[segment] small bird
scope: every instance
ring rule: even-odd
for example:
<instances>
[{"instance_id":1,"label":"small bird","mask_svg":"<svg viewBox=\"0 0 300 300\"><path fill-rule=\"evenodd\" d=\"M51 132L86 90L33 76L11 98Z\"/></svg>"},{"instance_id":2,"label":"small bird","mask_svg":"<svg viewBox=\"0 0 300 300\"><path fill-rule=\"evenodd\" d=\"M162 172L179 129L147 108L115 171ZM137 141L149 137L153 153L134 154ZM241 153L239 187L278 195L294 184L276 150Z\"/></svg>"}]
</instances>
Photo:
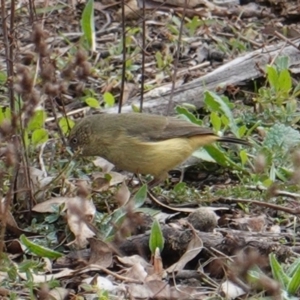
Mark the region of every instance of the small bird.
<instances>
[{"instance_id":1,"label":"small bird","mask_svg":"<svg viewBox=\"0 0 300 300\"><path fill-rule=\"evenodd\" d=\"M184 120L172 117L140 113L124 113L122 114L98 114L85 117L74 126L69 136L69 145L74 150L80 149L83 156L100 156L112 163L119 169L135 173L146 174L150 174L154 176L154 181L157 183L167 178L168 171L172 169L187 159L194 151L203 146L211 144L217 141L249 145L248 141L233 137L219 137L210 129L202 127Z\"/></svg>"}]
</instances>

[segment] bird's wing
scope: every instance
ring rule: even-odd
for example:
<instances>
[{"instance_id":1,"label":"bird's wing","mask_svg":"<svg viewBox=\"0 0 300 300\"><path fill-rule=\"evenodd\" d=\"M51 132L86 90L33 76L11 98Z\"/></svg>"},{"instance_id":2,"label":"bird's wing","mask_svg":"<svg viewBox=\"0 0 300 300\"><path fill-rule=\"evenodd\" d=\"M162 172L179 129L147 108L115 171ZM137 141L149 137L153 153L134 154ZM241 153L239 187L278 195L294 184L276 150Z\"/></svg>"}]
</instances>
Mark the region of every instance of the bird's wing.
<instances>
[{"instance_id":1,"label":"bird's wing","mask_svg":"<svg viewBox=\"0 0 300 300\"><path fill-rule=\"evenodd\" d=\"M214 135L213 131L207 128L202 127L184 120L173 117L166 117L154 115L146 114L141 114L133 113L128 119L128 117L123 120L128 135L135 136L142 139L146 141L159 141L173 138L182 137L189 137L197 135Z\"/></svg>"},{"instance_id":2,"label":"bird's wing","mask_svg":"<svg viewBox=\"0 0 300 300\"><path fill-rule=\"evenodd\" d=\"M168 117L167 120L164 130L161 131L161 135L160 137L161 139L165 139L177 137L189 137L199 135L215 135L213 131L211 129L202 127L198 125L191 123L191 122L176 118L170 117Z\"/></svg>"}]
</instances>

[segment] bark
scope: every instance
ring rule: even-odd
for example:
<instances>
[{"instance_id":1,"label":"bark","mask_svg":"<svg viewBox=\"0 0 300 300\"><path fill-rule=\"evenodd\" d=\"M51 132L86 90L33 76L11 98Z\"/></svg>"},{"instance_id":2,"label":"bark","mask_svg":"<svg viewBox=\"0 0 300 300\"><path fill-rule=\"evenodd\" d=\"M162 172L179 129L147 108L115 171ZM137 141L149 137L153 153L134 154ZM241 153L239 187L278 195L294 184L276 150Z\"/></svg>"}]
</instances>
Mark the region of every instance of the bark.
<instances>
[{"instance_id":1,"label":"bark","mask_svg":"<svg viewBox=\"0 0 300 300\"><path fill-rule=\"evenodd\" d=\"M217 91L221 94L228 85L235 85L264 76L264 72L266 65L272 63L277 56L288 56L290 61L290 70L294 73L299 73L300 69L300 52L296 47L300 41L300 38L292 40L293 46L284 42L273 45L248 53L228 62L216 69L214 71L186 84L176 87L173 94L173 102L174 106L186 103L194 104L198 108L203 107L203 96L205 91ZM143 108L144 112L156 114L166 114L169 100L171 95L170 84L166 87L159 87L145 94L145 98ZM122 112L132 112L132 105L139 107L140 97L134 97L127 102L122 108ZM116 107L105 110L109 113L117 113L118 109ZM175 114L172 109L169 114Z\"/></svg>"}]
</instances>

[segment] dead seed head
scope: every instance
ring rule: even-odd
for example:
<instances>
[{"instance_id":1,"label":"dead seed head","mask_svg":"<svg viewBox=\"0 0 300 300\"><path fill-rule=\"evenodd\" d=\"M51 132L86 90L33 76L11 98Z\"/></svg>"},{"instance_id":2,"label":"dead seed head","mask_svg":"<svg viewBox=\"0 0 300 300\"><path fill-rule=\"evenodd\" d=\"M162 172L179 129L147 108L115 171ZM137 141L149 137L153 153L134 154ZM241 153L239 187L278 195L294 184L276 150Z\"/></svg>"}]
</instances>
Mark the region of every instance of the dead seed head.
<instances>
[{"instance_id":1,"label":"dead seed head","mask_svg":"<svg viewBox=\"0 0 300 300\"><path fill-rule=\"evenodd\" d=\"M28 68L25 66L20 64L16 66L16 72L19 78L18 85L16 88L19 88L21 94L28 94L32 92L33 86L33 79Z\"/></svg>"},{"instance_id":2,"label":"dead seed head","mask_svg":"<svg viewBox=\"0 0 300 300\"><path fill-rule=\"evenodd\" d=\"M19 76L20 73L26 72L24 71L28 68L22 64L16 64L16 72Z\"/></svg>"},{"instance_id":3,"label":"dead seed head","mask_svg":"<svg viewBox=\"0 0 300 300\"><path fill-rule=\"evenodd\" d=\"M45 57L48 56L48 47L46 43L44 42L41 43L39 48L37 48L37 52L39 53L41 57Z\"/></svg>"},{"instance_id":4,"label":"dead seed head","mask_svg":"<svg viewBox=\"0 0 300 300\"><path fill-rule=\"evenodd\" d=\"M30 101L32 106L34 106L34 109L40 102L40 92L38 90L34 89L33 88L33 92L32 90Z\"/></svg>"},{"instance_id":5,"label":"dead seed head","mask_svg":"<svg viewBox=\"0 0 300 300\"><path fill-rule=\"evenodd\" d=\"M6 119L4 119L1 123L0 130L0 134L5 138L11 135L13 131L12 129L11 122Z\"/></svg>"},{"instance_id":6,"label":"dead seed head","mask_svg":"<svg viewBox=\"0 0 300 300\"><path fill-rule=\"evenodd\" d=\"M77 75L79 79L86 79L91 73L92 68L90 63L86 61L84 62L78 67L77 71Z\"/></svg>"},{"instance_id":7,"label":"dead seed head","mask_svg":"<svg viewBox=\"0 0 300 300\"><path fill-rule=\"evenodd\" d=\"M74 76L74 65L70 63L71 64L69 64L63 69L61 73L61 77L65 79L72 79Z\"/></svg>"},{"instance_id":8,"label":"dead seed head","mask_svg":"<svg viewBox=\"0 0 300 300\"><path fill-rule=\"evenodd\" d=\"M272 299L282 299L281 294L281 288L280 283L274 280L263 274L261 274L259 278L259 282L260 286L259 288L263 288L265 290L275 298Z\"/></svg>"},{"instance_id":9,"label":"dead seed head","mask_svg":"<svg viewBox=\"0 0 300 300\"><path fill-rule=\"evenodd\" d=\"M300 181L300 168L297 168L293 173L290 179L290 182L293 184L298 184Z\"/></svg>"},{"instance_id":10,"label":"dead seed head","mask_svg":"<svg viewBox=\"0 0 300 300\"><path fill-rule=\"evenodd\" d=\"M82 93L83 91L85 86L83 82L80 82L76 85L75 90L77 95L83 94Z\"/></svg>"},{"instance_id":11,"label":"dead seed head","mask_svg":"<svg viewBox=\"0 0 300 300\"><path fill-rule=\"evenodd\" d=\"M45 39L47 35L46 33L39 24L35 24L34 26L33 24L32 40L35 45L36 49L36 52L40 54L40 55L44 57L45 56L48 54L48 48L45 42Z\"/></svg>"},{"instance_id":12,"label":"dead seed head","mask_svg":"<svg viewBox=\"0 0 300 300\"><path fill-rule=\"evenodd\" d=\"M60 93L66 93L68 90L68 84L65 82L61 81L59 84L59 89Z\"/></svg>"},{"instance_id":13,"label":"dead seed head","mask_svg":"<svg viewBox=\"0 0 300 300\"><path fill-rule=\"evenodd\" d=\"M78 51L75 58L75 63L74 61L75 66L80 66L87 60L87 56L85 52L84 51L80 49L79 51L78 49Z\"/></svg>"},{"instance_id":14,"label":"dead seed head","mask_svg":"<svg viewBox=\"0 0 300 300\"><path fill-rule=\"evenodd\" d=\"M19 94L23 93L22 92L22 88L20 84L16 83L15 85L14 83L14 91Z\"/></svg>"},{"instance_id":15,"label":"dead seed head","mask_svg":"<svg viewBox=\"0 0 300 300\"><path fill-rule=\"evenodd\" d=\"M5 163L6 167L13 167L16 163L16 154L14 146L11 142L9 145L8 143L5 153Z\"/></svg>"},{"instance_id":16,"label":"dead seed head","mask_svg":"<svg viewBox=\"0 0 300 300\"><path fill-rule=\"evenodd\" d=\"M30 105L29 104L26 108L28 109L25 111L24 112L24 116L23 121L24 127L28 127L27 126L32 117L34 113L34 107L33 107Z\"/></svg>"},{"instance_id":17,"label":"dead seed head","mask_svg":"<svg viewBox=\"0 0 300 300\"><path fill-rule=\"evenodd\" d=\"M57 84L55 84L48 82L44 85L44 90L46 94L52 97L57 97L55 96L59 95L60 86Z\"/></svg>"},{"instance_id":18,"label":"dead seed head","mask_svg":"<svg viewBox=\"0 0 300 300\"><path fill-rule=\"evenodd\" d=\"M293 159L293 164L295 169L300 168L300 149L299 149L295 151L294 152L292 157Z\"/></svg>"},{"instance_id":19,"label":"dead seed head","mask_svg":"<svg viewBox=\"0 0 300 300\"><path fill-rule=\"evenodd\" d=\"M85 181L80 181L76 183L78 189L77 192L77 196L81 198L86 199L89 195L90 194L87 182Z\"/></svg>"},{"instance_id":20,"label":"dead seed head","mask_svg":"<svg viewBox=\"0 0 300 300\"><path fill-rule=\"evenodd\" d=\"M23 94L22 97L23 102L27 104L23 106L23 111L28 111L32 109L27 107L28 106L34 108L35 108L40 101L40 94L38 90L34 89L32 89L31 93L27 94Z\"/></svg>"},{"instance_id":21,"label":"dead seed head","mask_svg":"<svg viewBox=\"0 0 300 300\"><path fill-rule=\"evenodd\" d=\"M266 165L266 160L265 155L261 154L259 154L255 157L254 164L254 171L256 174L260 174L264 172Z\"/></svg>"},{"instance_id":22,"label":"dead seed head","mask_svg":"<svg viewBox=\"0 0 300 300\"><path fill-rule=\"evenodd\" d=\"M45 38L45 34L43 29L42 28L40 24L34 24L33 26L32 37L32 41L35 45L39 45L44 38Z\"/></svg>"},{"instance_id":23,"label":"dead seed head","mask_svg":"<svg viewBox=\"0 0 300 300\"><path fill-rule=\"evenodd\" d=\"M273 197L277 196L278 192L278 185L275 183L273 183L268 189L266 193L266 196L268 199Z\"/></svg>"},{"instance_id":24,"label":"dead seed head","mask_svg":"<svg viewBox=\"0 0 300 300\"><path fill-rule=\"evenodd\" d=\"M30 120L33 116L36 108L40 101L40 95L38 91L34 89L31 94L27 95L23 99L25 104L22 109L23 115L23 123L25 127L27 126Z\"/></svg>"},{"instance_id":25,"label":"dead seed head","mask_svg":"<svg viewBox=\"0 0 300 300\"><path fill-rule=\"evenodd\" d=\"M253 266L258 265L262 268L267 266L268 265L268 261L266 257L262 255L258 252L254 250L251 250L247 252L241 251L237 256L235 262L232 269L234 275L235 274L238 278L242 278L246 280L248 272Z\"/></svg>"},{"instance_id":26,"label":"dead seed head","mask_svg":"<svg viewBox=\"0 0 300 300\"><path fill-rule=\"evenodd\" d=\"M55 67L51 64L50 63L45 65L44 66L41 72L41 77L43 80L44 81L49 81L53 82L55 79Z\"/></svg>"},{"instance_id":27,"label":"dead seed head","mask_svg":"<svg viewBox=\"0 0 300 300\"><path fill-rule=\"evenodd\" d=\"M122 224L118 229L118 233L115 237L115 241L121 241L125 239L127 237L138 233L139 229L144 226L145 221L144 218L143 214L135 213L131 210L133 209L128 209L127 212L127 216L123 223Z\"/></svg>"},{"instance_id":28,"label":"dead seed head","mask_svg":"<svg viewBox=\"0 0 300 300\"><path fill-rule=\"evenodd\" d=\"M234 263L230 269L228 273L228 279L235 283L239 284L239 283L243 285L243 281L247 281L248 271L254 267L252 266L258 266L262 269L267 267L269 265L267 257L262 255L256 251L252 250L244 253L244 251L238 254L236 259ZM281 294L280 287L279 283L270 278L262 273L259 277L257 281L252 283L252 287L260 290L262 289L268 291L272 296L277 296Z\"/></svg>"},{"instance_id":29,"label":"dead seed head","mask_svg":"<svg viewBox=\"0 0 300 300\"><path fill-rule=\"evenodd\" d=\"M19 118L18 114L12 114L11 119L11 124L14 125L18 124L19 120Z\"/></svg>"}]
</instances>

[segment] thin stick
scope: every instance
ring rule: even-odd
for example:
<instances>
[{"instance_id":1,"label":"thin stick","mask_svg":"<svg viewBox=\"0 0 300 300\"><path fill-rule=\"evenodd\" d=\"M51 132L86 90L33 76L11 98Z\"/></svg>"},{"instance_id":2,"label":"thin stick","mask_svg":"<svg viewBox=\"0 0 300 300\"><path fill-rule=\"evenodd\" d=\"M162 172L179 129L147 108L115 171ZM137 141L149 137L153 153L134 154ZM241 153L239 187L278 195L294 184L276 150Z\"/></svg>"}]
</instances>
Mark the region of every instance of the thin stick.
<instances>
[{"instance_id":1,"label":"thin stick","mask_svg":"<svg viewBox=\"0 0 300 300\"><path fill-rule=\"evenodd\" d=\"M141 88L141 92L140 107L140 111L141 113L143 109L144 95L145 77L145 59L146 41L146 32L145 7L145 2L147 1L142 1L142 7L143 15L142 28L143 32L142 39L142 68Z\"/></svg>"},{"instance_id":2,"label":"thin stick","mask_svg":"<svg viewBox=\"0 0 300 300\"><path fill-rule=\"evenodd\" d=\"M170 94L170 98L168 104L167 110L167 114L168 116L170 112L173 107L173 98L175 86L177 75L178 64L179 64L180 49L182 37L184 22L185 19L187 6L188 0L185 0L185 4L184 5L183 10L180 27L178 38L177 49L176 58L174 64L174 71L172 77L172 86Z\"/></svg>"},{"instance_id":3,"label":"thin stick","mask_svg":"<svg viewBox=\"0 0 300 300\"><path fill-rule=\"evenodd\" d=\"M122 71L121 86L121 90L119 103L118 108L118 113L121 113L123 102L124 92L125 86L126 68L126 35L125 16L125 0L123 0L122 3L122 45L123 49L122 58L123 59L122 64Z\"/></svg>"}]
</instances>

